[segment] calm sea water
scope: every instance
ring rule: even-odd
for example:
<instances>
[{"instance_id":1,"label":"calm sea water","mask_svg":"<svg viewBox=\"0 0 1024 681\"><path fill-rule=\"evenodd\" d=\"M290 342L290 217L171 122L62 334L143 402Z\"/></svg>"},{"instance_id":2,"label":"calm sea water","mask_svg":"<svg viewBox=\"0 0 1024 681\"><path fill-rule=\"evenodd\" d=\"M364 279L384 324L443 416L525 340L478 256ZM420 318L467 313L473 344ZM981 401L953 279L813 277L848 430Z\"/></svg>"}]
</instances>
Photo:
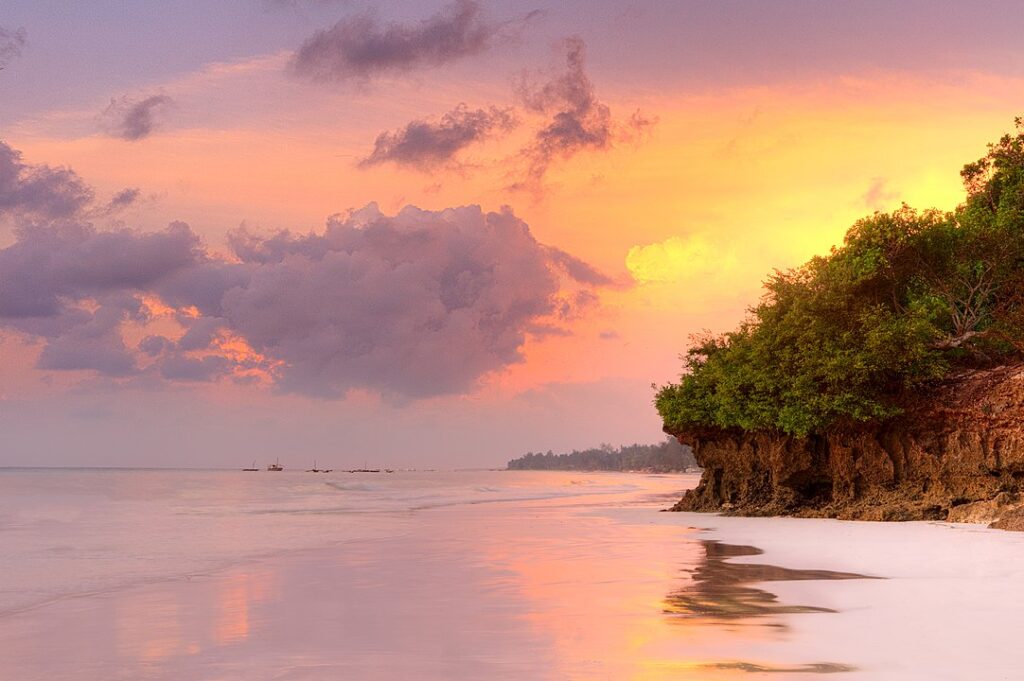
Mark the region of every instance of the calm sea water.
<instances>
[{"instance_id":1,"label":"calm sea water","mask_svg":"<svg viewBox=\"0 0 1024 681\"><path fill-rule=\"evenodd\" d=\"M600 679L799 679L815 673L856 673L848 658L805 654L791 628L800 619L835 616L819 602L777 597L765 583L861 579L860 575L778 568L756 563L756 548L714 541L673 514L660 514L697 476L542 472L403 472L374 474L216 471L6 469L0 479L0 681L152 679L186 681L334 680L425 681Z\"/></svg>"},{"instance_id":2,"label":"calm sea water","mask_svg":"<svg viewBox=\"0 0 1024 681\"><path fill-rule=\"evenodd\" d=\"M0 469L0 576L0 614L70 595L108 590L144 582L210 572L231 564L286 551L368 539L381 539L408 531L408 514L432 508L534 500L570 498L598 503L651 503L654 496L676 493L683 483L671 477L570 473L483 471L308 474L300 471L269 472L100 469Z\"/></svg>"}]
</instances>

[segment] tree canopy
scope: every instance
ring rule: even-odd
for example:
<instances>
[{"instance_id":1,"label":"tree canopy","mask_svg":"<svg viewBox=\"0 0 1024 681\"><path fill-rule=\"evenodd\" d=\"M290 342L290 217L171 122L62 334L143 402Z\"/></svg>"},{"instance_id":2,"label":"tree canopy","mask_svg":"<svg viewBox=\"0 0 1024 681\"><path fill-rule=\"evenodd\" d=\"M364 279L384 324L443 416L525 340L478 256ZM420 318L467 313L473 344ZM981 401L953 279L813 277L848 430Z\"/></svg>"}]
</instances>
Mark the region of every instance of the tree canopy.
<instances>
[{"instance_id":1,"label":"tree canopy","mask_svg":"<svg viewBox=\"0 0 1024 681\"><path fill-rule=\"evenodd\" d=\"M765 284L765 295L735 331L696 338L683 357L684 370L679 382L660 386L654 402L668 430L675 432L719 428L780 431L802 436L839 424L883 419L899 414L902 395L960 368L1013 362L1024 354L1024 120L1017 118L1016 131L991 144L985 157L962 168L966 199L954 211L916 210L905 205L891 213L878 212L854 223L839 246L795 269L775 272Z\"/></svg>"}]
</instances>

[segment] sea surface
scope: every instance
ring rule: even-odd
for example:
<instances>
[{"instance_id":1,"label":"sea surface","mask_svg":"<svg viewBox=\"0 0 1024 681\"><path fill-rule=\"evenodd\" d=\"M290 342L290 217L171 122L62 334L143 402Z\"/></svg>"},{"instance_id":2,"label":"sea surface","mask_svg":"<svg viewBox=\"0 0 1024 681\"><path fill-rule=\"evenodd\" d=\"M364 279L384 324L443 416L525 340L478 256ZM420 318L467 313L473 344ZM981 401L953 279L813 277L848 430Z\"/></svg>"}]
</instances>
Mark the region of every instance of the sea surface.
<instances>
[{"instance_id":1,"label":"sea surface","mask_svg":"<svg viewBox=\"0 0 1024 681\"><path fill-rule=\"evenodd\" d=\"M290 551L396 537L410 531L410 517L417 512L440 507L464 507L469 514L476 505L571 498L596 504L650 502L651 495L676 493L682 484L679 479L601 474L520 473L496 471L362 473L250 472L214 470L120 469L0 469L0 576L0 615L74 595L112 590L147 582L205 574L241 562Z\"/></svg>"},{"instance_id":2,"label":"sea surface","mask_svg":"<svg viewBox=\"0 0 1024 681\"><path fill-rule=\"evenodd\" d=\"M344 473L141 470L0 469L0 681L157 679L226 681L363 679L380 681L589 680L807 679L823 675L844 679L1013 679L1024 662L1013 624L1024 606L1024 543L1020 535L931 523L887 524L785 519L748 519L660 512L697 481L695 475L483 471Z\"/></svg>"}]
</instances>

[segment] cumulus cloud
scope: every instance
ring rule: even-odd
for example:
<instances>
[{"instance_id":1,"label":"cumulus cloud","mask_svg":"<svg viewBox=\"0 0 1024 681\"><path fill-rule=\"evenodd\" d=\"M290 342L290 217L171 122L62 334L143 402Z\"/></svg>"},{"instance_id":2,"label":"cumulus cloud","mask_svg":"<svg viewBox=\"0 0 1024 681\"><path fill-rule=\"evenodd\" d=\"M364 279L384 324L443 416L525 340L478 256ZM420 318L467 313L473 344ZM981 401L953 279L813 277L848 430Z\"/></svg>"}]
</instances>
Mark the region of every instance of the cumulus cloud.
<instances>
[{"instance_id":1,"label":"cumulus cloud","mask_svg":"<svg viewBox=\"0 0 1024 681\"><path fill-rule=\"evenodd\" d=\"M27 40L27 34L24 28L20 28L16 30L6 29L0 25L0 69L4 68L11 60L21 55L23 49Z\"/></svg>"},{"instance_id":2,"label":"cumulus cloud","mask_svg":"<svg viewBox=\"0 0 1024 681\"><path fill-rule=\"evenodd\" d=\"M225 375L230 372L232 365L231 360L225 357L214 355L209 355L201 357L191 357L175 353L159 364L161 376L174 381L197 382L207 382Z\"/></svg>"},{"instance_id":3,"label":"cumulus cloud","mask_svg":"<svg viewBox=\"0 0 1024 681\"><path fill-rule=\"evenodd\" d=\"M146 138L157 129L161 113L172 104L172 100L169 96L162 94L156 94L137 100L127 97L113 100L102 114L111 135L130 141L136 141Z\"/></svg>"},{"instance_id":4,"label":"cumulus cloud","mask_svg":"<svg viewBox=\"0 0 1024 681\"><path fill-rule=\"evenodd\" d=\"M411 122L398 131L381 133L376 139L373 152L360 162L360 166L365 167L389 162L419 169L429 169L450 161L463 149L486 138L493 132L511 130L515 124L515 118L510 110L496 108L469 110L465 104L461 104L435 122L420 120Z\"/></svg>"},{"instance_id":5,"label":"cumulus cloud","mask_svg":"<svg viewBox=\"0 0 1024 681\"><path fill-rule=\"evenodd\" d=\"M144 233L132 230L99 231L86 221L93 192L70 170L23 164L19 153L0 143L0 216L14 219L16 241L0 251L0 326L44 342L37 364L42 369L92 371L105 376L122 377L138 371L134 354L125 344L122 333L123 324L145 322L147 314L140 297L174 272L203 264L207 259L197 236L185 225L177 222L162 232Z\"/></svg>"},{"instance_id":6,"label":"cumulus cloud","mask_svg":"<svg viewBox=\"0 0 1024 681\"><path fill-rule=\"evenodd\" d=\"M292 71L297 75L320 81L366 81L384 72L403 72L430 66L438 66L485 51L501 36L508 23L494 22L485 19L476 0L457 0L436 15L412 25L393 23L383 26L371 15L365 14L341 20L331 27L318 32L303 43L295 54L291 64Z\"/></svg>"},{"instance_id":7,"label":"cumulus cloud","mask_svg":"<svg viewBox=\"0 0 1024 681\"><path fill-rule=\"evenodd\" d=\"M537 184L542 180L555 160L569 158L581 151L609 149L617 139L629 137L652 126L655 121L636 112L625 124L618 123L613 118L609 107L598 99L592 82L585 72L586 45L581 38L572 37L565 40L566 61L565 70L542 84L531 83L525 76L516 84L516 96L523 107L529 111L547 116L547 123L535 133L532 144L522 152L528 161L528 183Z\"/></svg>"},{"instance_id":8,"label":"cumulus cloud","mask_svg":"<svg viewBox=\"0 0 1024 681\"><path fill-rule=\"evenodd\" d=\"M107 298L92 311L79 310L79 319L61 332L50 336L39 357L38 368L53 370L71 370L94 371L101 375L117 377L133 374L137 369L133 355L126 346L120 331L122 324L129 319L138 317L142 311L141 303L134 296L116 295Z\"/></svg>"},{"instance_id":9,"label":"cumulus cloud","mask_svg":"<svg viewBox=\"0 0 1024 681\"><path fill-rule=\"evenodd\" d=\"M596 289L610 283L607 277L577 257L536 241L527 225L509 209L486 213L476 205L431 212L408 206L396 215L386 215L373 205L331 218L323 232L297 235L286 232L263 236L240 231L231 234L232 258L213 255L185 223L173 223L163 231L99 230L84 220L85 211L48 220L25 219L18 222L15 242L0 250L0 327L19 332L43 343L38 366L52 370L85 370L115 378L144 373L168 381L207 381L229 376L242 381L260 374L281 390L326 397L341 397L351 390L372 390L401 401L470 390L483 375L519 361L526 336L562 332L566 321L594 302ZM147 332L147 325L161 314L160 333ZM128 327L139 340L131 347L124 341ZM25 168L20 173L31 177L39 168ZM176 326L177 333L166 333L167 323Z\"/></svg>"},{"instance_id":10,"label":"cumulus cloud","mask_svg":"<svg viewBox=\"0 0 1024 681\"><path fill-rule=\"evenodd\" d=\"M172 341L166 337L161 335L148 335L139 342L138 349L147 355L152 356L158 356L164 352L173 348L174 345Z\"/></svg>"},{"instance_id":11,"label":"cumulus cloud","mask_svg":"<svg viewBox=\"0 0 1024 681\"><path fill-rule=\"evenodd\" d=\"M524 338L541 319L559 312L562 277L586 284L531 235L528 226L508 210L489 214L474 206L432 212L409 207L394 216L385 216L372 205L345 216L331 219L324 235L293 236L285 234L265 239L248 236L236 240L236 254L246 263L258 265L248 285L226 293L223 304L225 320L260 353L283 360L281 387L303 393L338 396L353 388L368 388L403 397L422 397L468 390L483 374L519 360Z\"/></svg>"},{"instance_id":12,"label":"cumulus cloud","mask_svg":"<svg viewBox=\"0 0 1024 681\"><path fill-rule=\"evenodd\" d=\"M0 141L0 213L32 216L45 219L54 219L72 216L79 212L92 201L93 191L72 171L65 168L55 168L45 165L32 166L24 163L21 153Z\"/></svg>"},{"instance_id":13,"label":"cumulus cloud","mask_svg":"<svg viewBox=\"0 0 1024 681\"><path fill-rule=\"evenodd\" d=\"M172 273L200 262L205 258L196 235L186 224L175 223L162 232L144 233L126 229L102 233L90 225L73 222L62 222L55 224L23 226L19 231L15 243L0 251L0 317L13 318L51 317L60 314L70 300L99 297L125 291L145 291Z\"/></svg>"}]
</instances>

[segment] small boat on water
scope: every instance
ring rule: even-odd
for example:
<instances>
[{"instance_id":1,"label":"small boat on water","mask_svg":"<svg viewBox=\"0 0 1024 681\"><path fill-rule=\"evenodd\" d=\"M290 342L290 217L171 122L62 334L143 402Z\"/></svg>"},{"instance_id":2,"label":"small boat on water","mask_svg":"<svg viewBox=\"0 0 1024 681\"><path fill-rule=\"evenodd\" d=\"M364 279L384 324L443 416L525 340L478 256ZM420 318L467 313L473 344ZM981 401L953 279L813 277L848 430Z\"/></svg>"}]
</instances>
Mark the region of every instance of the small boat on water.
<instances>
[{"instance_id":1,"label":"small boat on water","mask_svg":"<svg viewBox=\"0 0 1024 681\"><path fill-rule=\"evenodd\" d=\"M256 466L256 464L255 459L252 464L252 467L247 468L243 468L242 471L247 472L257 471L259 470Z\"/></svg>"},{"instance_id":2,"label":"small boat on water","mask_svg":"<svg viewBox=\"0 0 1024 681\"><path fill-rule=\"evenodd\" d=\"M309 469L305 472L322 473L330 473L334 469L318 469L316 460L314 460L314 467L311 469Z\"/></svg>"},{"instance_id":3,"label":"small boat on water","mask_svg":"<svg viewBox=\"0 0 1024 681\"><path fill-rule=\"evenodd\" d=\"M279 460L275 460L275 463L268 465L266 471L283 471L283 467L279 464Z\"/></svg>"}]
</instances>

